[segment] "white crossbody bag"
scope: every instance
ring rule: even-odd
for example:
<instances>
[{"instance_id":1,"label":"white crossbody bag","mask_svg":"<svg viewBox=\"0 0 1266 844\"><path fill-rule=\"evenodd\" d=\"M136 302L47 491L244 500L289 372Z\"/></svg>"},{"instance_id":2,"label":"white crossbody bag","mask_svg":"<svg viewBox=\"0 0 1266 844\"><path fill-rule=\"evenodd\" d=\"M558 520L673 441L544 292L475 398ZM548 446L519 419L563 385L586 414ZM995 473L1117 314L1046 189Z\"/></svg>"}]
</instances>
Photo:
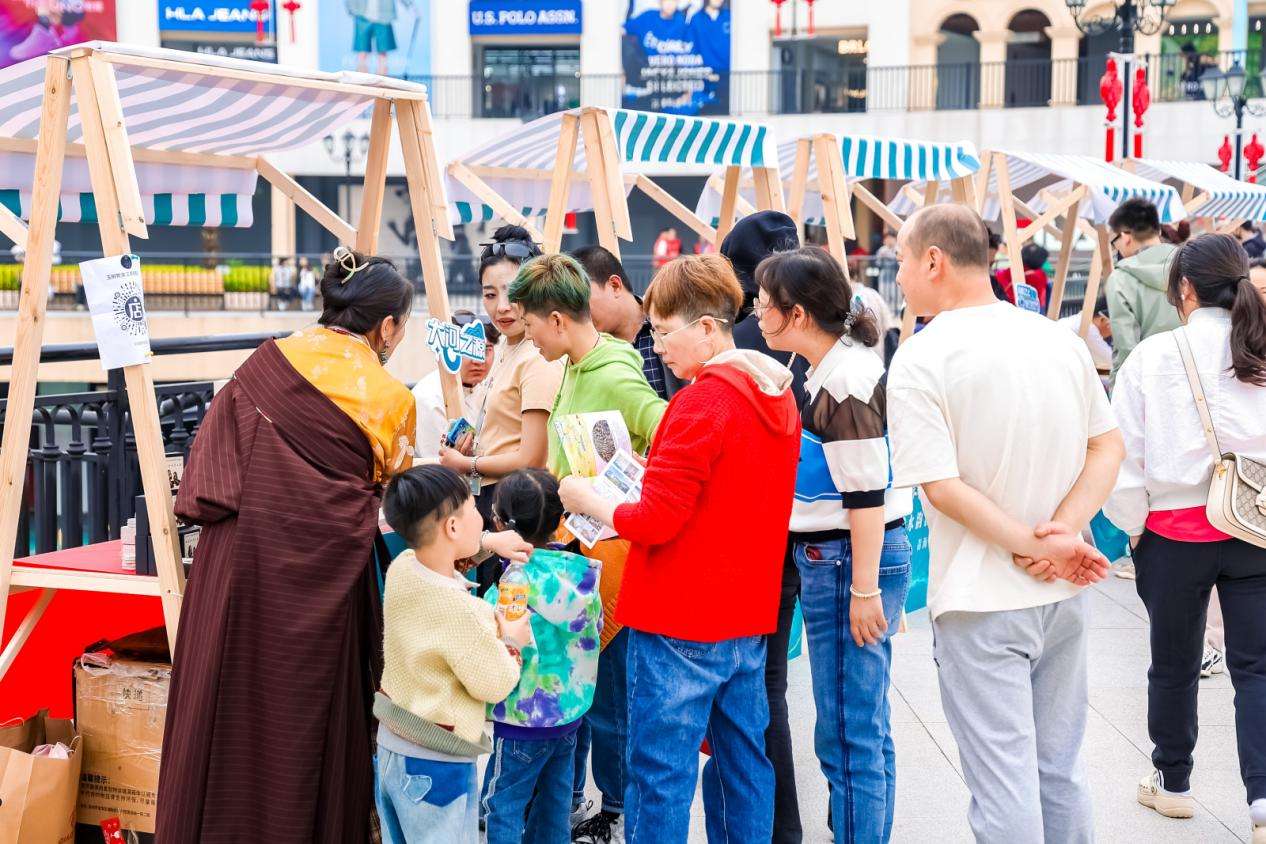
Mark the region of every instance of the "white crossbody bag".
<instances>
[{"instance_id":1,"label":"white crossbody bag","mask_svg":"<svg viewBox=\"0 0 1266 844\"><path fill-rule=\"evenodd\" d=\"M1266 549L1266 464L1231 452L1223 453L1218 444L1216 433L1189 342L1184 330L1180 328L1174 334L1206 438L1212 450L1214 468L1208 492L1206 515L1213 527L1233 537Z\"/></svg>"}]
</instances>

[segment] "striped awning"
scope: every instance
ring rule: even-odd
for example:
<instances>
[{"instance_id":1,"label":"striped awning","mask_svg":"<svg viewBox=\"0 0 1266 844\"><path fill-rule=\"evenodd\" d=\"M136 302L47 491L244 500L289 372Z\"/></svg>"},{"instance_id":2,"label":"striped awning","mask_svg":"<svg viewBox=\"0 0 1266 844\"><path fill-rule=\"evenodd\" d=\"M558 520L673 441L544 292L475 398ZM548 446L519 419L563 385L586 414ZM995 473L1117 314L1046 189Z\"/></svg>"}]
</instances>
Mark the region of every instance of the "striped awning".
<instances>
[{"instance_id":1,"label":"striped awning","mask_svg":"<svg viewBox=\"0 0 1266 844\"><path fill-rule=\"evenodd\" d=\"M946 143L840 134L838 142L845 175L849 179L883 179L901 181L946 181L970 175L980 170L981 163L974 144L965 141ZM696 214L716 226L720 208L719 181L714 178L705 187L696 206ZM791 139L778 144L779 169L784 181L784 191L788 190L794 170L798 139ZM824 214L820 191L806 190L802 212L804 221L811 225L821 225ZM807 180L811 185L818 180L817 155L811 155ZM739 191L748 202L754 202L754 193L747 179Z\"/></svg>"},{"instance_id":2,"label":"striped awning","mask_svg":"<svg viewBox=\"0 0 1266 844\"><path fill-rule=\"evenodd\" d=\"M1138 175L1155 181L1188 184L1194 187L1197 195L1207 192L1209 199L1191 211L1192 216L1261 221L1266 220L1266 186L1239 181L1205 163L1149 159L1134 159L1131 164Z\"/></svg>"},{"instance_id":3,"label":"striped awning","mask_svg":"<svg viewBox=\"0 0 1266 844\"><path fill-rule=\"evenodd\" d=\"M618 108L607 108L623 173L655 175L709 175L720 166L773 167L777 159L770 130L762 124L719 118L666 115ZM548 202L550 179L558 149L564 114L580 114L580 109L548 115L519 127L455 161L474 168L485 167L507 168L520 171L522 177L480 176L524 216L544 216ZM447 181L451 221L455 223L494 219L495 213L483 200L450 176ZM586 180L573 178L566 206L567 211L588 211L594 206ZM579 173L587 168L584 142L577 143L573 169ZM626 191L632 188L626 180Z\"/></svg>"}]
</instances>

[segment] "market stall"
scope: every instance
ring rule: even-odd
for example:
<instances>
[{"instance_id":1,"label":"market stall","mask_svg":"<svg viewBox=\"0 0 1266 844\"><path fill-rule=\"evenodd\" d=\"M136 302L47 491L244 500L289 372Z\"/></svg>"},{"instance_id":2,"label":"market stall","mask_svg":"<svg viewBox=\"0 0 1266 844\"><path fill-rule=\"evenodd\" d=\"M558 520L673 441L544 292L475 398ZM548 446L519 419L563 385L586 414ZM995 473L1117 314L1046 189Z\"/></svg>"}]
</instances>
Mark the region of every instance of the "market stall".
<instances>
[{"instance_id":1,"label":"market stall","mask_svg":"<svg viewBox=\"0 0 1266 844\"><path fill-rule=\"evenodd\" d=\"M147 238L149 225L241 221L259 175L342 242L366 252L376 252L393 118L398 125L430 313L445 321L449 315L437 236L452 237L433 140L425 87L363 74L330 74L176 51L95 42L64 49L0 71L0 155L6 160L0 183L0 229L25 248L19 316L0 459L0 594L39 593L35 600L18 595L25 613L0 654L0 679L13 666L25 644L35 640L40 619L60 590L160 598L169 645L174 646L185 583L152 375L144 363L123 368L158 575L126 574L117 563L118 543L59 552L29 564L13 563L41 350L55 226L59 218L97 222L105 256L129 255L133 237ZM270 162L266 155L303 146L360 118L372 111L370 142L359 228L351 226ZM455 377L444 383L451 413L461 406ZM37 657L64 672L69 655L40 653ZM3 626L6 605L0 605L0 630Z\"/></svg>"},{"instance_id":2,"label":"market stall","mask_svg":"<svg viewBox=\"0 0 1266 844\"><path fill-rule=\"evenodd\" d=\"M749 169L754 185L754 200L760 208L780 209L784 206L778 180L778 163L771 134L764 125L720 118L667 115L616 108L583 107L541 117L449 163L447 170L451 223L500 219L527 228L550 252L559 250L565 214L593 210L600 244L619 256L619 239L633 239L626 197L635 186L710 244L720 241L732 224L740 171ZM730 213L715 223L706 222L657 184L649 174L710 175L719 167L724 169Z\"/></svg>"},{"instance_id":3,"label":"market stall","mask_svg":"<svg viewBox=\"0 0 1266 844\"><path fill-rule=\"evenodd\" d=\"M1245 222L1266 222L1266 186L1237 180L1227 174L1204 163L1153 159L1129 159L1120 164L1123 168L1145 178L1169 184L1178 190L1188 217L1208 219L1219 231L1233 232Z\"/></svg>"}]
</instances>

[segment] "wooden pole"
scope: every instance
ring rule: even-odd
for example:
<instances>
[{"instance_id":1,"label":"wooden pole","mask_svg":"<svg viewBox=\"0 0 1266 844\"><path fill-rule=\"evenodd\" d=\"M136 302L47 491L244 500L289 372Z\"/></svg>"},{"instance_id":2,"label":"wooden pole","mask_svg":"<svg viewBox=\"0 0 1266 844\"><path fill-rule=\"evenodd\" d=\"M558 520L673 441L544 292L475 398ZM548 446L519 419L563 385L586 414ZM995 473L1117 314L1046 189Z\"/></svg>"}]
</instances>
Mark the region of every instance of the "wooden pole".
<instances>
[{"instance_id":1,"label":"wooden pole","mask_svg":"<svg viewBox=\"0 0 1266 844\"><path fill-rule=\"evenodd\" d=\"M555 253L560 250L563 226L570 189L578 137L579 119L575 114L563 114L559 144L552 175L544 232L544 252Z\"/></svg>"},{"instance_id":2,"label":"wooden pole","mask_svg":"<svg viewBox=\"0 0 1266 844\"><path fill-rule=\"evenodd\" d=\"M982 155L982 166L973 179L975 187L975 209L977 213L983 215L984 207L989 195L989 185L990 169L992 165L994 156L1002 154L987 152Z\"/></svg>"},{"instance_id":3,"label":"wooden pole","mask_svg":"<svg viewBox=\"0 0 1266 844\"><path fill-rule=\"evenodd\" d=\"M5 423L0 441L0 601L0 631L3 627L10 585L24 485L45 320L47 297L67 135L71 85L68 75L68 62L59 56L47 57L38 141L35 156L32 197L26 255L22 269L22 279Z\"/></svg>"},{"instance_id":4,"label":"wooden pole","mask_svg":"<svg viewBox=\"0 0 1266 844\"><path fill-rule=\"evenodd\" d=\"M619 235L617 231L613 207L615 199L612 195L607 170L609 164L594 111L585 109L579 118L586 155L586 170L592 196L599 243L620 259ZM624 200L622 185L619 191L620 201Z\"/></svg>"},{"instance_id":5,"label":"wooden pole","mask_svg":"<svg viewBox=\"0 0 1266 844\"><path fill-rule=\"evenodd\" d=\"M162 436L161 423L151 371L147 363L123 368L155 558L169 648L174 656L185 580ZM120 196L127 187L119 184L114 158L109 154L107 131L100 106L102 91L90 74L90 58L75 58L71 63L91 182L98 212L98 224L103 252L107 257L130 253L130 240L125 218L119 211ZM119 96L110 77L106 98Z\"/></svg>"},{"instance_id":6,"label":"wooden pole","mask_svg":"<svg viewBox=\"0 0 1266 844\"><path fill-rule=\"evenodd\" d=\"M853 234L848 190L843 175L838 153L838 146L833 136L821 135L814 138L814 153L817 164L819 188L824 212L824 221L828 237L828 250L844 268L847 275L847 258L845 240Z\"/></svg>"},{"instance_id":7,"label":"wooden pole","mask_svg":"<svg viewBox=\"0 0 1266 844\"><path fill-rule=\"evenodd\" d=\"M0 233L11 239L18 248L25 250L27 242L28 229L18 216L9 210L7 206L0 205Z\"/></svg>"},{"instance_id":8,"label":"wooden pole","mask_svg":"<svg viewBox=\"0 0 1266 844\"><path fill-rule=\"evenodd\" d=\"M1097 301L1100 284L1105 272L1105 259L1110 263L1110 243L1107 230L1101 226L1096 226L1097 246L1092 259L1084 297L1078 333L1083 339L1087 337L1093 316L1095 302Z\"/></svg>"},{"instance_id":9,"label":"wooden pole","mask_svg":"<svg viewBox=\"0 0 1266 844\"><path fill-rule=\"evenodd\" d=\"M374 104L370 129L370 143L365 166L361 213L356 225L355 248L359 253L372 255L377 253L386 185L387 170L392 128L391 103L388 99L377 99Z\"/></svg>"},{"instance_id":10,"label":"wooden pole","mask_svg":"<svg viewBox=\"0 0 1266 844\"><path fill-rule=\"evenodd\" d=\"M867 207L895 231L899 230L904 222L901 217L890 209L860 182L853 184L851 190L860 202Z\"/></svg>"},{"instance_id":11,"label":"wooden pole","mask_svg":"<svg viewBox=\"0 0 1266 844\"><path fill-rule=\"evenodd\" d=\"M605 109L590 109L592 118L603 153L605 165L605 176L608 186L608 193L614 226L617 236L630 241L633 237L621 166L621 160L616 143L610 115Z\"/></svg>"},{"instance_id":12,"label":"wooden pole","mask_svg":"<svg viewBox=\"0 0 1266 844\"><path fill-rule=\"evenodd\" d=\"M429 181L425 170L427 160L423 148L424 143L418 111L427 109L426 103L398 100L396 104L397 124L404 160L409 197L414 220L429 315L444 322L451 318L436 222L434 200L429 194ZM460 386L457 375L440 368L440 381L447 416L451 421L460 418L463 414ZM426 143L431 142L428 134Z\"/></svg>"},{"instance_id":13,"label":"wooden pole","mask_svg":"<svg viewBox=\"0 0 1266 844\"><path fill-rule=\"evenodd\" d=\"M1010 264L1009 271L1012 281L1013 297L1018 298L1018 285L1024 282L1024 271L1022 263L1020 243L1018 235L1014 201L1010 186L1009 165L1006 155L995 153L994 166L996 173L999 200L1006 244Z\"/></svg>"},{"instance_id":14,"label":"wooden pole","mask_svg":"<svg viewBox=\"0 0 1266 844\"><path fill-rule=\"evenodd\" d=\"M923 198L922 207L927 207L936 204L939 195L940 187L939 181L931 180L926 183Z\"/></svg>"},{"instance_id":15,"label":"wooden pole","mask_svg":"<svg viewBox=\"0 0 1266 844\"><path fill-rule=\"evenodd\" d=\"M728 166L725 171L723 188L716 232L716 241L718 245L724 240L731 230L735 222L735 209L739 194L739 183L741 175L741 168L736 166Z\"/></svg>"},{"instance_id":16,"label":"wooden pole","mask_svg":"<svg viewBox=\"0 0 1266 844\"><path fill-rule=\"evenodd\" d=\"M279 169L265 158L261 157L257 159L257 170L262 177L337 239L340 244L348 245L356 243L357 235L356 229L304 188L292 177Z\"/></svg>"},{"instance_id":17,"label":"wooden pole","mask_svg":"<svg viewBox=\"0 0 1266 844\"><path fill-rule=\"evenodd\" d=\"M1071 258L1072 250L1076 239L1077 227L1077 208L1073 207L1066 210L1061 233L1060 248L1048 304L1047 314L1050 319L1055 320L1059 319Z\"/></svg>"},{"instance_id":18,"label":"wooden pole","mask_svg":"<svg viewBox=\"0 0 1266 844\"><path fill-rule=\"evenodd\" d=\"M811 158L813 152L812 143L809 138L802 138L796 141L796 154L791 181L788 202L789 214L799 228L804 223L804 204Z\"/></svg>"},{"instance_id":19,"label":"wooden pole","mask_svg":"<svg viewBox=\"0 0 1266 844\"><path fill-rule=\"evenodd\" d=\"M103 146L108 156L117 195L118 212L121 217L123 231L139 238L149 238L134 164L132 159L113 67L94 54L71 62L76 76L75 80L77 99L82 102L85 96L80 90L80 73L86 77L85 84L90 84L96 97L96 106L101 122Z\"/></svg>"},{"instance_id":20,"label":"wooden pole","mask_svg":"<svg viewBox=\"0 0 1266 844\"><path fill-rule=\"evenodd\" d=\"M646 195L697 233L707 242L718 245L716 229L710 226L693 211L679 201L647 176L639 173L635 178L634 184L643 191Z\"/></svg>"},{"instance_id":21,"label":"wooden pole","mask_svg":"<svg viewBox=\"0 0 1266 844\"><path fill-rule=\"evenodd\" d=\"M462 184L506 222L526 229L533 239L544 243L545 238L532 219L525 216L511 205L474 171L474 169L458 161L449 163L448 172L451 177Z\"/></svg>"},{"instance_id":22,"label":"wooden pole","mask_svg":"<svg viewBox=\"0 0 1266 844\"><path fill-rule=\"evenodd\" d=\"M776 168L757 167L752 169L753 176L754 190L758 208L762 210L786 211L781 182Z\"/></svg>"}]
</instances>

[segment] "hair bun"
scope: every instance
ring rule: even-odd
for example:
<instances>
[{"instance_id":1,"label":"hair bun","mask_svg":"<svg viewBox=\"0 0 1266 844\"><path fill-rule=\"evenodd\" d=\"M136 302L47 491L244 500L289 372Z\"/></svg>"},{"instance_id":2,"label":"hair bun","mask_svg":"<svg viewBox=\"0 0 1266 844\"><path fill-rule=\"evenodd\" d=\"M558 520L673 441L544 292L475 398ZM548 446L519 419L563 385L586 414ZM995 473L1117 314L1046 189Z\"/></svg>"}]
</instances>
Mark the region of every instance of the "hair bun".
<instances>
[{"instance_id":1,"label":"hair bun","mask_svg":"<svg viewBox=\"0 0 1266 844\"><path fill-rule=\"evenodd\" d=\"M521 241L532 243L533 241L531 234L524 227L510 224L506 224L498 228L493 235L494 242Z\"/></svg>"}]
</instances>

